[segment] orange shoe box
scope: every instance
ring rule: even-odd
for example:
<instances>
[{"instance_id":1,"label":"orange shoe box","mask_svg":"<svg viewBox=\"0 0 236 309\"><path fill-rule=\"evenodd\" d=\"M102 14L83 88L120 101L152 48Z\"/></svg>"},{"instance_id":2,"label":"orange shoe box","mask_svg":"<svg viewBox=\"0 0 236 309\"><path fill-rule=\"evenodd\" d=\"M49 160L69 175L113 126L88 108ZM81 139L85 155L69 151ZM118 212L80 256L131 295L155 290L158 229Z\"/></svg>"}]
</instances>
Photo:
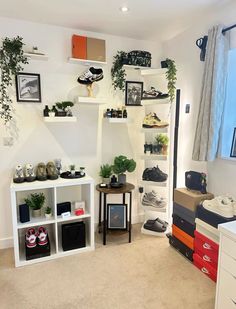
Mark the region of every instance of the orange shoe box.
<instances>
[{"instance_id":1,"label":"orange shoe box","mask_svg":"<svg viewBox=\"0 0 236 309\"><path fill-rule=\"evenodd\" d=\"M201 192L189 190L185 188L174 189L174 202L194 212L195 212L197 207L200 203L201 201L213 199L214 197L214 195L210 193L205 194L199 193Z\"/></svg>"},{"instance_id":2,"label":"orange shoe box","mask_svg":"<svg viewBox=\"0 0 236 309\"><path fill-rule=\"evenodd\" d=\"M172 232L173 236L174 236L183 243L189 248L193 250L194 250L194 238L189 235L173 224L172 227Z\"/></svg>"},{"instance_id":3,"label":"orange shoe box","mask_svg":"<svg viewBox=\"0 0 236 309\"><path fill-rule=\"evenodd\" d=\"M74 58L83 59L87 59L87 37L78 35L73 35L72 38L72 57Z\"/></svg>"}]
</instances>

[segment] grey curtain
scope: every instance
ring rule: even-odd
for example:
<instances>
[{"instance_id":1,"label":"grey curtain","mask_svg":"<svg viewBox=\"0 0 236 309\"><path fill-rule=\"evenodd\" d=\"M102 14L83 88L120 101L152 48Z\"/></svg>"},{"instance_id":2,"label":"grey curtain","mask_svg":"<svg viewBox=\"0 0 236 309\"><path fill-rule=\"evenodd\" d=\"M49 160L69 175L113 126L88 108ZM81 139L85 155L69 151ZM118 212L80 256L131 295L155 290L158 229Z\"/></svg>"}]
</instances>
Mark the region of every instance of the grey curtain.
<instances>
[{"instance_id":1,"label":"grey curtain","mask_svg":"<svg viewBox=\"0 0 236 309\"><path fill-rule=\"evenodd\" d=\"M205 64L202 86L200 104L197 124L193 149L192 159L198 161L212 161L216 158L219 144L221 126L225 100L225 95L227 71L227 65L229 46L230 46L229 39L229 33L222 34L223 26L218 24L208 31L208 39Z\"/></svg>"}]
</instances>

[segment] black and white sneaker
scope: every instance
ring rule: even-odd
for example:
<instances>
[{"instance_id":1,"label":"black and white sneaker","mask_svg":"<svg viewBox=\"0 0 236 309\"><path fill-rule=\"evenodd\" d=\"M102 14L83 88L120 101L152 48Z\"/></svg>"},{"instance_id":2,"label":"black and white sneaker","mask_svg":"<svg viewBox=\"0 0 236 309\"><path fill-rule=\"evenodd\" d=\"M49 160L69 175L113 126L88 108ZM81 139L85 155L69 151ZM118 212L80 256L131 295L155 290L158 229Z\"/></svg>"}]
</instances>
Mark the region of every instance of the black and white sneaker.
<instances>
[{"instance_id":1,"label":"black and white sneaker","mask_svg":"<svg viewBox=\"0 0 236 309\"><path fill-rule=\"evenodd\" d=\"M93 67L91 67L88 69L82 74L78 77L77 81L81 84L83 84L88 85L93 83L94 82L99 81L103 79L103 70L99 68L97 69Z\"/></svg>"}]
</instances>

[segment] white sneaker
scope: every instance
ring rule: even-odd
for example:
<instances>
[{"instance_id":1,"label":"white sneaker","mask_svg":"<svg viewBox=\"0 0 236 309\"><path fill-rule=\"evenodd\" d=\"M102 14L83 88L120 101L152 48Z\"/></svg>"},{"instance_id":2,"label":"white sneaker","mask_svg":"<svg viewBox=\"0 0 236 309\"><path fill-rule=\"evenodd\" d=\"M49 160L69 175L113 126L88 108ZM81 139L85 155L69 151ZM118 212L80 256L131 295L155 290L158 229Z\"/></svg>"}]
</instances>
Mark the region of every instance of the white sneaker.
<instances>
[{"instance_id":1,"label":"white sneaker","mask_svg":"<svg viewBox=\"0 0 236 309\"><path fill-rule=\"evenodd\" d=\"M229 197L225 196L218 196L211 200L207 200L203 201L203 204L202 204L204 208L210 211L218 214L226 218L232 218L234 215L234 209L233 204Z\"/></svg>"}]
</instances>

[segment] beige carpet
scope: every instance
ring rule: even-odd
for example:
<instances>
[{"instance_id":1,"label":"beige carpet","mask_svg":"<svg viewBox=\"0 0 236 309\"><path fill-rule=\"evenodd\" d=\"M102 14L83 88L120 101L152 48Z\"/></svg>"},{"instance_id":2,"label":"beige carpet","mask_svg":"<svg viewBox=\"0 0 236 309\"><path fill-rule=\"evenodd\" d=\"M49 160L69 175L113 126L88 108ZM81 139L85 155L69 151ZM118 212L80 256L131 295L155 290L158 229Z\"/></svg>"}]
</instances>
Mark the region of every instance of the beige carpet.
<instances>
[{"instance_id":1,"label":"beige carpet","mask_svg":"<svg viewBox=\"0 0 236 309\"><path fill-rule=\"evenodd\" d=\"M77 255L15 269L14 267L13 256L13 249L0 250L0 309L16 309L53 308L62 309L66 308L87 309L124 309L129 308L142 309L174 309L191 308L214 309L215 284L169 246L166 238L157 238L139 234L140 226L136 225L133 230L133 243L127 244L127 235L109 235L108 246L101 246L100 235L97 236L96 251Z\"/></svg>"}]
</instances>

